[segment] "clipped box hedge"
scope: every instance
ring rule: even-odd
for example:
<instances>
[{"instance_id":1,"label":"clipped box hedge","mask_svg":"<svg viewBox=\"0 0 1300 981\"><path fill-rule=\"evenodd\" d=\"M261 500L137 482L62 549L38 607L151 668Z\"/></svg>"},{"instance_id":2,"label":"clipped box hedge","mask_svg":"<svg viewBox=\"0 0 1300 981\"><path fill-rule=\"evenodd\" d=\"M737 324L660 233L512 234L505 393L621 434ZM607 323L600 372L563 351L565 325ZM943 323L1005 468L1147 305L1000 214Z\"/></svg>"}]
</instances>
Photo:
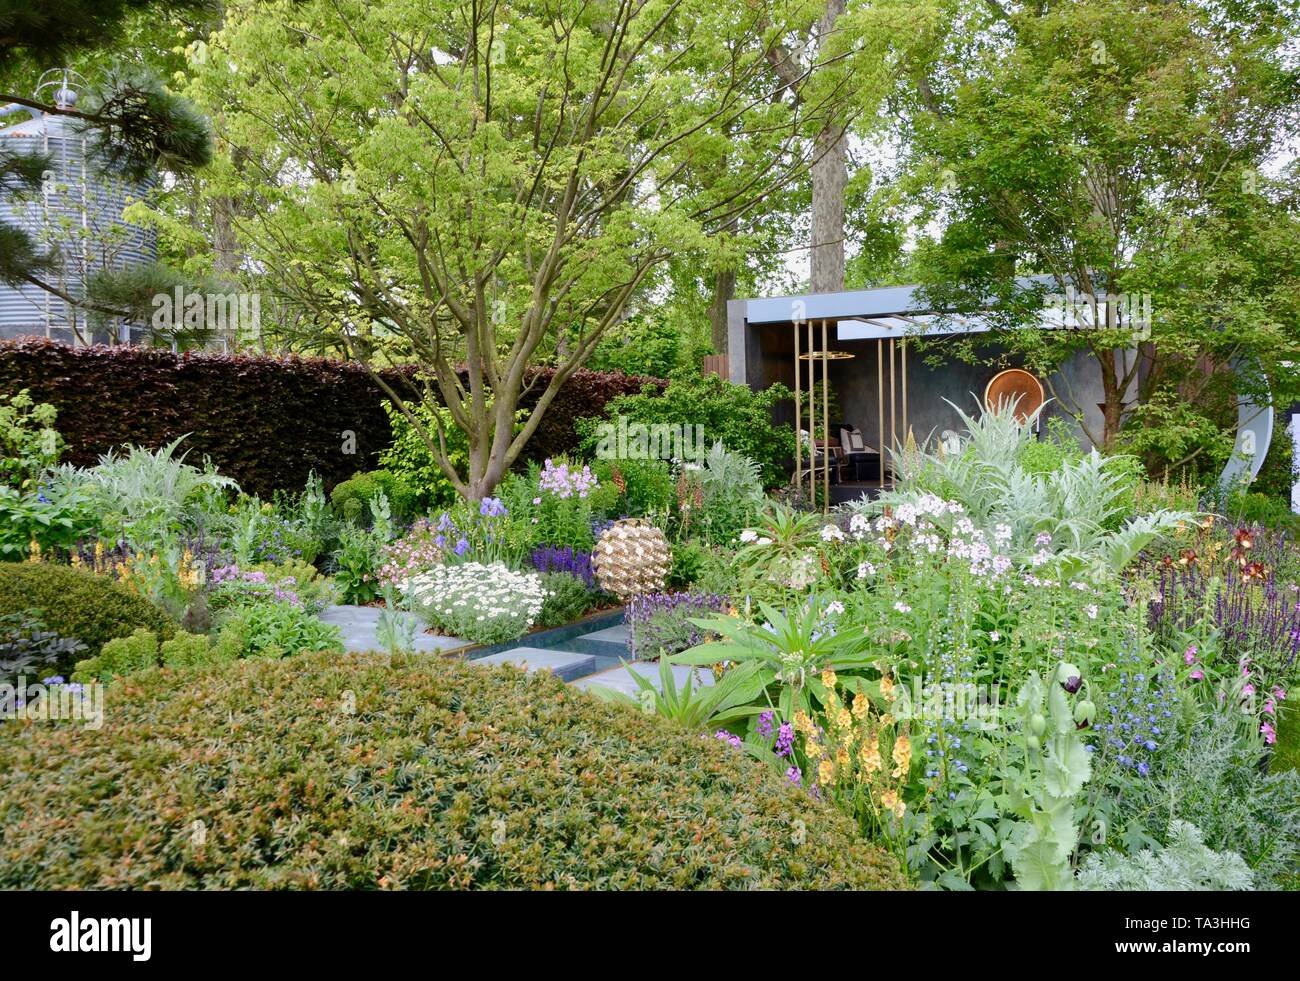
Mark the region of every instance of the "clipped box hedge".
<instances>
[{"instance_id":1,"label":"clipped box hedge","mask_svg":"<svg viewBox=\"0 0 1300 981\"><path fill-rule=\"evenodd\" d=\"M163 639L171 639L177 628L177 624L142 596L109 578L84 569L44 562L0 563L0 615L39 611L39 618L46 628L65 638L80 640L87 649L59 666L55 674L71 675L75 661L96 656L107 641L130 636L138 628L148 628Z\"/></svg>"},{"instance_id":2,"label":"clipped box hedge","mask_svg":"<svg viewBox=\"0 0 1300 981\"><path fill-rule=\"evenodd\" d=\"M48 402L59 408L58 428L69 445L66 462L92 466L100 455L130 442L153 449L189 432L190 462L199 463L205 455L249 492L267 496L276 489L299 490L314 469L329 487L357 473L375 469L378 455L392 440L391 428L381 405L385 396L363 366L335 359L204 352L176 353L166 349L99 345L77 348L39 338L0 341L0 392L10 394L27 387L38 402ZM645 384L663 385L663 380L579 370L561 388L528 446L528 456L539 459L574 449L579 441L573 422L581 416L600 415L606 402L619 394L639 392ZM523 406L529 408L541 394L552 370L540 367L529 374ZM400 392L408 388L413 369L385 371L386 380ZM346 431L355 435L355 454L344 453Z\"/></svg>"},{"instance_id":3,"label":"clipped box hedge","mask_svg":"<svg viewBox=\"0 0 1300 981\"><path fill-rule=\"evenodd\" d=\"M627 707L604 704L548 676L425 658L390 664L375 655L303 655L283 662L247 661L211 669L155 670L115 682L107 691L104 728L96 732L71 723L0 723L0 888L466 888L697 889L904 888L895 860L861 839L852 821L787 784L765 767L722 744Z\"/></svg>"}]
</instances>

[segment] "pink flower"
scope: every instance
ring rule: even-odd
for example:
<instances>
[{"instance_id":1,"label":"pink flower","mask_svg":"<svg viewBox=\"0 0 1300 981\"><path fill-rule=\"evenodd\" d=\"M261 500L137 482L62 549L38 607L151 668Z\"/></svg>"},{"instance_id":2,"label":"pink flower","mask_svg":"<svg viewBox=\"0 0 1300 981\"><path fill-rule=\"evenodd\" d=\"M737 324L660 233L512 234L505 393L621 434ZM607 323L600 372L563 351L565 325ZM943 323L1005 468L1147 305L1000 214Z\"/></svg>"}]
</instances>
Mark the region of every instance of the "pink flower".
<instances>
[{"instance_id":1,"label":"pink flower","mask_svg":"<svg viewBox=\"0 0 1300 981\"><path fill-rule=\"evenodd\" d=\"M1256 691L1253 685L1248 683L1242 688L1241 692L1242 696L1247 698L1255 696Z\"/></svg>"},{"instance_id":2,"label":"pink flower","mask_svg":"<svg viewBox=\"0 0 1300 981\"><path fill-rule=\"evenodd\" d=\"M1196 661L1197 657L1197 649L1196 645L1192 645L1187 648L1183 655L1185 664L1190 665Z\"/></svg>"},{"instance_id":3,"label":"pink flower","mask_svg":"<svg viewBox=\"0 0 1300 981\"><path fill-rule=\"evenodd\" d=\"M1259 731L1264 735L1266 743L1272 746L1276 741L1276 732L1273 726L1269 723L1265 722L1261 726Z\"/></svg>"},{"instance_id":4,"label":"pink flower","mask_svg":"<svg viewBox=\"0 0 1300 981\"><path fill-rule=\"evenodd\" d=\"M1276 704L1273 698L1269 697L1265 702L1263 707L1263 711L1268 714L1276 715Z\"/></svg>"},{"instance_id":5,"label":"pink flower","mask_svg":"<svg viewBox=\"0 0 1300 981\"><path fill-rule=\"evenodd\" d=\"M1191 673L1190 677L1194 680L1202 680L1204 677L1203 670L1197 669Z\"/></svg>"},{"instance_id":6,"label":"pink flower","mask_svg":"<svg viewBox=\"0 0 1300 981\"><path fill-rule=\"evenodd\" d=\"M1286 699L1286 692L1279 686L1274 689L1272 693L1276 699L1280 701Z\"/></svg>"}]
</instances>

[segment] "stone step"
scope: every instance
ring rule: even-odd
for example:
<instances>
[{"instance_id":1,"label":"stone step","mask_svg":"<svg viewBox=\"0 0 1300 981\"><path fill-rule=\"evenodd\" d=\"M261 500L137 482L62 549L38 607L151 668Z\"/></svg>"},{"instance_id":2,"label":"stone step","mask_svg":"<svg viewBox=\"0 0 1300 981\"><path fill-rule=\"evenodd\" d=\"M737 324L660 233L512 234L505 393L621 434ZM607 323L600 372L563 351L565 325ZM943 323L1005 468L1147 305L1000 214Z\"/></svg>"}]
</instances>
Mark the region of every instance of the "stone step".
<instances>
[{"instance_id":1,"label":"stone step","mask_svg":"<svg viewBox=\"0 0 1300 981\"><path fill-rule=\"evenodd\" d=\"M548 670L566 683L590 674L597 668L596 659L591 655L561 650L553 650L531 647L517 647L512 649L472 660L472 664L487 666L509 664L531 671Z\"/></svg>"},{"instance_id":2,"label":"stone step","mask_svg":"<svg viewBox=\"0 0 1300 981\"><path fill-rule=\"evenodd\" d=\"M628 647L629 631L626 625L621 624L582 635L566 642L564 646L583 653L604 657L628 658L630 654Z\"/></svg>"},{"instance_id":3,"label":"stone step","mask_svg":"<svg viewBox=\"0 0 1300 981\"><path fill-rule=\"evenodd\" d=\"M572 682L574 687L585 688L598 685L635 696L640 689L630 670L650 681L656 690L662 690L659 663L655 660L622 665L582 677ZM707 667L694 668L688 665L671 665L671 672L679 692L683 689L692 671L697 671L692 689L714 685L713 671Z\"/></svg>"},{"instance_id":4,"label":"stone step","mask_svg":"<svg viewBox=\"0 0 1300 981\"><path fill-rule=\"evenodd\" d=\"M349 605L332 605L325 608L319 617L323 622L338 625L345 649L352 652L383 651L377 636L377 628L381 608ZM467 646L468 642L458 638L426 634L421 627L415 635L415 648L417 652L432 653Z\"/></svg>"}]
</instances>

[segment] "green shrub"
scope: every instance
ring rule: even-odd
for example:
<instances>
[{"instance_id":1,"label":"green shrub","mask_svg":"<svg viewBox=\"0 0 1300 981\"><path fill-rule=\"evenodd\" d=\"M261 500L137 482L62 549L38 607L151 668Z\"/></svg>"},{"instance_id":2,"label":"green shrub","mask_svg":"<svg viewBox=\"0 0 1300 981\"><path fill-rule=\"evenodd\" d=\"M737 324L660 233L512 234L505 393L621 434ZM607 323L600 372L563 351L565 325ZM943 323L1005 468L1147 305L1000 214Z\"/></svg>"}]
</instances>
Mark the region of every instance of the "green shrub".
<instances>
[{"instance_id":1,"label":"green shrub","mask_svg":"<svg viewBox=\"0 0 1300 981\"><path fill-rule=\"evenodd\" d=\"M604 416L579 419L575 426L582 438L585 454L594 456L605 432L601 424L608 422L617 426L620 415L627 417L628 423L702 425L705 446L720 441L728 449L746 456L758 463L765 486L773 486L787 479L782 462L793 455L794 433L789 425L775 426L772 421L773 407L791 397L791 392L778 382L758 393L743 384L733 384L715 376L702 377L694 370L676 374L661 395L647 393L620 396L610 401Z\"/></svg>"},{"instance_id":2,"label":"green shrub","mask_svg":"<svg viewBox=\"0 0 1300 981\"><path fill-rule=\"evenodd\" d=\"M62 637L78 640L85 644L87 657L96 657L107 641L128 636L139 627L146 627L164 639L173 636L177 624L142 597L110 579L81 569L47 563L0 563L0 615L38 610L46 628ZM70 674L74 664L61 662L59 673Z\"/></svg>"},{"instance_id":3,"label":"green shrub","mask_svg":"<svg viewBox=\"0 0 1300 981\"><path fill-rule=\"evenodd\" d=\"M117 676L124 676L155 667L159 664L159 642L157 634L146 628L141 627L132 632L128 637L112 639L104 644L99 655L78 662L72 675L72 681L83 683L97 680L106 682Z\"/></svg>"},{"instance_id":4,"label":"green shrub","mask_svg":"<svg viewBox=\"0 0 1300 981\"><path fill-rule=\"evenodd\" d=\"M538 617L538 625L542 627L554 627L564 625L580 618L592 605L593 595L583 580L567 572L547 572L541 574L541 583L547 594Z\"/></svg>"},{"instance_id":5,"label":"green shrub","mask_svg":"<svg viewBox=\"0 0 1300 981\"><path fill-rule=\"evenodd\" d=\"M359 473L335 486L330 495L331 506L339 516L353 522L367 522L370 514L368 505L381 492L386 495L390 503L393 517L403 521L417 514L419 494L410 484L390 471L381 469L365 473Z\"/></svg>"},{"instance_id":6,"label":"green shrub","mask_svg":"<svg viewBox=\"0 0 1300 981\"><path fill-rule=\"evenodd\" d=\"M1227 503L1224 513L1233 522L1238 525L1256 525L1283 530L1295 534L1300 533L1300 516L1291 511L1288 503L1276 498L1261 493L1246 492L1233 495Z\"/></svg>"},{"instance_id":7,"label":"green shrub","mask_svg":"<svg viewBox=\"0 0 1300 981\"><path fill-rule=\"evenodd\" d=\"M220 660L230 660L229 652L224 650L219 655L206 635L178 631L172 639L162 643L159 648L162 664L166 667L190 667L204 665Z\"/></svg>"},{"instance_id":8,"label":"green shrub","mask_svg":"<svg viewBox=\"0 0 1300 981\"><path fill-rule=\"evenodd\" d=\"M672 549L670 570L668 575L667 586L679 589L688 588L699 579L709 555L709 549L704 545L692 539L674 544Z\"/></svg>"},{"instance_id":9,"label":"green shrub","mask_svg":"<svg viewBox=\"0 0 1300 981\"><path fill-rule=\"evenodd\" d=\"M666 461L654 459L627 459L623 460L597 460L590 466L603 485L621 486L621 498L614 503L614 512L636 517L668 512L674 498L675 486L669 465Z\"/></svg>"},{"instance_id":10,"label":"green shrub","mask_svg":"<svg viewBox=\"0 0 1300 981\"><path fill-rule=\"evenodd\" d=\"M325 623L303 608L287 602L264 602L249 606L237 608L228 612L222 621L218 637L219 660L230 659L230 655L276 659L306 651L343 651L341 632L338 626Z\"/></svg>"},{"instance_id":11,"label":"green shrub","mask_svg":"<svg viewBox=\"0 0 1300 981\"><path fill-rule=\"evenodd\" d=\"M108 727L95 733L73 725L0 726L0 823L0 888L308 888L875 889L907 886L893 859L860 838L854 823L721 742L626 707L603 704L547 675L433 659L308 655L288 662L247 661L201 673L154 671L124 681ZM33 774L59 774L60 793L34 793ZM189 826L203 821L206 843L196 845ZM214 740L213 734L234 732L239 738Z\"/></svg>"}]
</instances>

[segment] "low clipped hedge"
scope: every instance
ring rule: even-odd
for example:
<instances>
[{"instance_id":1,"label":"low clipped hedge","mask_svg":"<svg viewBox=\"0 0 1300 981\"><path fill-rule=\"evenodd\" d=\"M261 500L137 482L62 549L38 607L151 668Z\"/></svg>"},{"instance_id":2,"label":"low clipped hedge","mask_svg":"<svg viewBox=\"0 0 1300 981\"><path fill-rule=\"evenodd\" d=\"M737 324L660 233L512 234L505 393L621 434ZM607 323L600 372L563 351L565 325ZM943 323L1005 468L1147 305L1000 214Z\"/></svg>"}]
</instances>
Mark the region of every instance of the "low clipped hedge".
<instances>
[{"instance_id":1,"label":"low clipped hedge","mask_svg":"<svg viewBox=\"0 0 1300 981\"><path fill-rule=\"evenodd\" d=\"M0 563L0 615L37 610L45 627L63 637L81 641L87 648L78 658L95 657L107 641L128 636L139 627L149 628L162 639L169 639L177 629L176 623L144 598L109 578L82 569L49 563ZM59 664L59 674L70 675L74 664Z\"/></svg>"},{"instance_id":2,"label":"low clipped hedge","mask_svg":"<svg viewBox=\"0 0 1300 981\"><path fill-rule=\"evenodd\" d=\"M115 682L107 691L104 727L96 732L74 723L0 723L0 888L771 888L901 888L906 885L893 858L862 840L851 820L787 784L765 767L719 742L626 707L605 704L548 676L427 658L389 662L377 655L304 655L284 662L246 661L209 669L156 669Z\"/></svg>"}]
</instances>

